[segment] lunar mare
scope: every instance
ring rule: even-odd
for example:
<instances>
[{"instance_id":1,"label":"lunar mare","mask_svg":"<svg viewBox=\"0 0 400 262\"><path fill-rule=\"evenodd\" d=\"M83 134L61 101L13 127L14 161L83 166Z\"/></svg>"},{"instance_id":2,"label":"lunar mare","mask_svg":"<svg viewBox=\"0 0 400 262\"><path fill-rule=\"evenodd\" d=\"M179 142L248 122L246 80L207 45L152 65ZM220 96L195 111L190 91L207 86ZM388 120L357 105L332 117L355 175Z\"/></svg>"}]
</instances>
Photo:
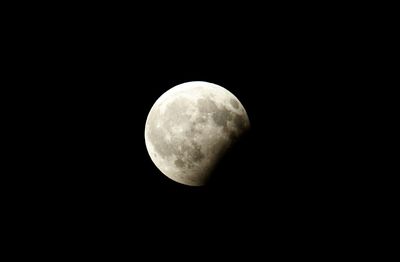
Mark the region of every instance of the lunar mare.
<instances>
[{"instance_id":1,"label":"lunar mare","mask_svg":"<svg viewBox=\"0 0 400 262\"><path fill-rule=\"evenodd\" d=\"M197 81L180 84L170 89L159 97L151 109L147 118L145 128L145 144L151 159L160 171L169 178L179 183L192 186L200 186L206 184L215 166L224 154L250 127L249 118L242 104L232 93L220 86L206 82Z\"/></svg>"}]
</instances>

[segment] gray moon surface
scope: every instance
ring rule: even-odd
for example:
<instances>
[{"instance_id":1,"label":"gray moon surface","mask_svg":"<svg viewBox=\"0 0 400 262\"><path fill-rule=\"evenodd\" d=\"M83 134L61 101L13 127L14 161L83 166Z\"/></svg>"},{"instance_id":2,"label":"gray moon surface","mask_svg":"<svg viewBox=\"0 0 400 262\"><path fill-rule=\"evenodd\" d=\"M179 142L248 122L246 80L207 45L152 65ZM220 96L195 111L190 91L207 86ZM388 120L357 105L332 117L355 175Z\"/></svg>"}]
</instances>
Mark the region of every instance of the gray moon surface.
<instances>
[{"instance_id":1,"label":"gray moon surface","mask_svg":"<svg viewBox=\"0 0 400 262\"><path fill-rule=\"evenodd\" d=\"M145 126L145 144L151 159L159 170L169 178L179 183L191 186L201 186L206 184L219 160L250 127L250 122L246 111L238 99L230 92L221 86L207 82L195 81L183 83L172 88L161 95L152 107L148 115Z\"/></svg>"}]
</instances>

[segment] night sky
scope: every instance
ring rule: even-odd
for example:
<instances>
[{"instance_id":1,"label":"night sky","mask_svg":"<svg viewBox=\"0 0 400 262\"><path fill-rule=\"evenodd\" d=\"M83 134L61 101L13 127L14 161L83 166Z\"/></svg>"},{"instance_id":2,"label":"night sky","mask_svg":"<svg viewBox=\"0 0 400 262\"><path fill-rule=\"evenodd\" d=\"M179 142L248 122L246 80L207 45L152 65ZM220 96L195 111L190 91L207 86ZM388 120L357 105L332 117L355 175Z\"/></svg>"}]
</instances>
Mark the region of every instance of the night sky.
<instances>
[{"instance_id":1,"label":"night sky","mask_svg":"<svg viewBox=\"0 0 400 262\"><path fill-rule=\"evenodd\" d=\"M26 78L36 86L26 92L26 97L37 97L36 112L28 112L31 147L26 154L33 155L29 165L32 175L24 175L21 184L25 194L19 196L28 215L38 218L38 223L57 229L55 235L66 234L78 241L83 237L93 242L112 239L127 246L134 238L150 244L169 242L169 235L190 241L206 237L217 246L219 239L225 239L233 248L241 241L248 241L254 233L280 249L288 239L299 243L311 235L314 240L340 229L343 210L351 210L352 204L347 201L353 184L343 163L349 160L343 154L342 145L346 130L338 122L347 94L342 50L331 36L324 33L330 25L319 26L314 23L267 19L266 28L256 21L245 26L238 23L223 22L207 27L194 22L190 28L176 26L180 23L141 26L141 20L115 15L111 21L104 18L97 24L92 18L75 24L59 22L31 33L32 50L26 54L31 74ZM218 167L209 185L200 188L181 185L169 179L158 170L149 157L145 146L144 129L147 115L154 102L166 91L176 85L188 81L205 81L217 84L232 92L242 103L248 114L252 129ZM238 239L236 234L245 234Z\"/></svg>"},{"instance_id":2,"label":"night sky","mask_svg":"<svg viewBox=\"0 0 400 262\"><path fill-rule=\"evenodd\" d=\"M149 230L162 231L189 230L193 227L201 232L211 224L220 223L223 229L229 220L247 233L247 228L267 228L275 234L292 227L298 223L319 223L324 220L314 218L324 216L338 196L335 187L341 178L336 173L331 151L327 150L335 141L325 104L330 102L329 86L322 89L321 84L325 71L307 55L295 53L288 47L275 43L261 47L246 46L244 50L226 49L223 44L210 51L214 44L199 42L186 54L177 54L179 50L144 50L131 51L129 43L121 47L114 46L116 54L110 51L103 53L104 49L94 51L83 61L78 57L63 57L71 61L52 77L59 86L54 89L51 103L57 110L49 112L52 121L46 134L51 138L50 149L46 154L51 159L40 184L44 210L51 207L72 217L79 216L88 219L87 223L111 223L121 230L126 226L149 227ZM181 83L194 80L207 81L223 86L237 96L246 109L252 125L251 131L221 163L209 185L202 188L195 188L181 185L165 177L152 162L145 147L144 136L144 125L149 110L158 97L170 88ZM137 57L136 53L149 52L148 56ZM77 55L87 56L86 52L81 51ZM197 41L195 37L185 41Z\"/></svg>"}]
</instances>

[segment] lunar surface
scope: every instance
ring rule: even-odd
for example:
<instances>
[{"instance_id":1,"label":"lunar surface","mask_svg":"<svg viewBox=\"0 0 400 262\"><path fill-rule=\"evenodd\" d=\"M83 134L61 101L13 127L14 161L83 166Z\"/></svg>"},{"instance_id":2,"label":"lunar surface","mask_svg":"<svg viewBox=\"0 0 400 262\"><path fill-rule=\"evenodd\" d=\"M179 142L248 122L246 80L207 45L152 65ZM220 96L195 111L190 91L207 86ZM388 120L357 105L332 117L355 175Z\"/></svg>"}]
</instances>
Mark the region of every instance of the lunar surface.
<instances>
[{"instance_id":1,"label":"lunar surface","mask_svg":"<svg viewBox=\"0 0 400 262\"><path fill-rule=\"evenodd\" d=\"M171 179L179 183L192 186L201 186L206 184L216 165L224 154L250 127L249 118L243 106L235 96L224 88L218 85L206 82L197 81L180 84L168 90L157 100L151 109L147 118L145 128L145 143L149 154L153 162L162 173Z\"/></svg>"}]
</instances>

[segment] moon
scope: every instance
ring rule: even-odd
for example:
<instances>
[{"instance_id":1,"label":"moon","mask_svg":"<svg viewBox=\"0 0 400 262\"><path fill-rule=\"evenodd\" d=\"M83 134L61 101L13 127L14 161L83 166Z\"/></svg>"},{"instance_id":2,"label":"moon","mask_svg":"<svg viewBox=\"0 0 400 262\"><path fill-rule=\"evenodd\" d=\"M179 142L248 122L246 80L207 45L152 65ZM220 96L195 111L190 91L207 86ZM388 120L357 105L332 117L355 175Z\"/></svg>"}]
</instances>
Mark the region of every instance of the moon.
<instances>
[{"instance_id":1,"label":"moon","mask_svg":"<svg viewBox=\"0 0 400 262\"><path fill-rule=\"evenodd\" d=\"M148 115L145 126L145 144L151 159L159 170L167 177L181 184L192 186L202 186L207 183L217 163L232 146L250 128L250 122L246 111L240 101L228 90L216 84L200 81L193 81L180 84L168 90L158 98L152 107Z\"/></svg>"}]
</instances>

